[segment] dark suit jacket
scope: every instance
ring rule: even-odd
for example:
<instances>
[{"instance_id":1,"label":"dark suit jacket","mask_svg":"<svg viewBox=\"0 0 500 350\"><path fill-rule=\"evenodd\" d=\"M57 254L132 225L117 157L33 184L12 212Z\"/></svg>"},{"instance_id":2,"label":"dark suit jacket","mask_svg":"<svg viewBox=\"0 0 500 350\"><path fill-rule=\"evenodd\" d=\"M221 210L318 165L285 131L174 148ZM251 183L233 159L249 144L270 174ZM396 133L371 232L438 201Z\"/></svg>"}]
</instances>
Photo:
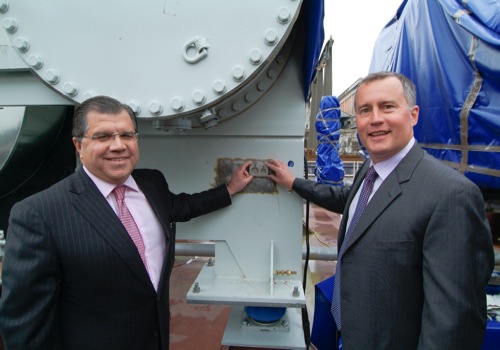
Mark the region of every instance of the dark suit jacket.
<instances>
[{"instance_id":1,"label":"dark suit jacket","mask_svg":"<svg viewBox=\"0 0 500 350\"><path fill-rule=\"evenodd\" d=\"M157 170L135 170L132 175L150 203L162 226L166 237L166 254L157 294L152 284L135 246L117 216L85 172L80 168L77 172L48 189L19 202L12 209L8 231L3 268L3 287L0 305L0 328L8 350L49 349L89 350L93 349L108 350L113 349L156 350L169 348L169 280L174 260L175 238L175 222L186 221L228 205L232 202L225 186L192 195L171 193L163 175Z\"/></svg>"},{"instance_id":2,"label":"dark suit jacket","mask_svg":"<svg viewBox=\"0 0 500 350\"><path fill-rule=\"evenodd\" d=\"M387 177L368 204L347 245L341 264L342 287L341 296L343 349L481 349L486 323L485 287L493 269L494 259L492 240L485 214L485 204L478 188L463 175L444 165L415 145L391 174ZM368 169L367 161L358 173L351 188L322 185L301 179L295 180L293 188L299 195L325 208L343 215L339 230L339 247L343 243L348 215L348 208Z\"/></svg>"}]
</instances>

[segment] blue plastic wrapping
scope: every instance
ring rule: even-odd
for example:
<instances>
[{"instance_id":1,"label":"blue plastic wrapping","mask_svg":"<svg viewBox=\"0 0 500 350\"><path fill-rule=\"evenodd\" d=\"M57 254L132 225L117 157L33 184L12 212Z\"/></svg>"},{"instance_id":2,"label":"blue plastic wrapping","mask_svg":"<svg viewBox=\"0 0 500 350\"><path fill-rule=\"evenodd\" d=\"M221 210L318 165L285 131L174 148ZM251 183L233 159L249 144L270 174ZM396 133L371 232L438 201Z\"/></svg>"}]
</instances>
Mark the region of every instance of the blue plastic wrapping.
<instances>
[{"instance_id":1,"label":"blue plastic wrapping","mask_svg":"<svg viewBox=\"0 0 500 350\"><path fill-rule=\"evenodd\" d=\"M417 89L417 103L420 107L419 121L414 129L416 139L430 154L462 172L482 189L500 189L500 3L496 0L474 1L465 2L454 0L405 0L399 8L396 15L383 29L376 42L369 72L386 70L400 72L414 81Z\"/></svg>"},{"instance_id":2,"label":"blue plastic wrapping","mask_svg":"<svg viewBox=\"0 0 500 350\"><path fill-rule=\"evenodd\" d=\"M324 0L304 0L302 5L301 14L304 18L305 34L306 38L304 52L304 59L302 67L304 90L304 99L307 100L309 95L309 90L317 72L316 69L321 53L324 40L324 28L323 24L324 16Z\"/></svg>"},{"instance_id":3,"label":"blue plastic wrapping","mask_svg":"<svg viewBox=\"0 0 500 350\"><path fill-rule=\"evenodd\" d=\"M318 142L315 174L317 182L333 185L342 185L344 176L343 164L338 151L339 147L340 129L341 126L340 119L341 114L339 100L334 96L323 96L320 102L319 111L316 117L315 127L317 132L317 138Z\"/></svg>"}]
</instances>

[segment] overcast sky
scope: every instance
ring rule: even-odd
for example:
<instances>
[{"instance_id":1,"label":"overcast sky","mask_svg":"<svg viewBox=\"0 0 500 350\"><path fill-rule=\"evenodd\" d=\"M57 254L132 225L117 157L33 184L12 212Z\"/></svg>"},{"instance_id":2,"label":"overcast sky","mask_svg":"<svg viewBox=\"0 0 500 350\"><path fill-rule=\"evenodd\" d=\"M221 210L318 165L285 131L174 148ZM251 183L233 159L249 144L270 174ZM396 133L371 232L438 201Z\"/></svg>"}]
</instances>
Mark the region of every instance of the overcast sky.
<instances>
[{"instance_id":1,"label":"overcast sky","mask_svg":"<svg viewBox=\"0 0 500 350\"><path fill-rule=\"evenodd\" d=\"M334 42L332 47L333 95L338 96L359 78L365 76L368 72L375 41L382 29L394 15L403 0L324 0L325 8L325 17L324 21L325 39L333 38Z\"/></svg>"}]
</instances>

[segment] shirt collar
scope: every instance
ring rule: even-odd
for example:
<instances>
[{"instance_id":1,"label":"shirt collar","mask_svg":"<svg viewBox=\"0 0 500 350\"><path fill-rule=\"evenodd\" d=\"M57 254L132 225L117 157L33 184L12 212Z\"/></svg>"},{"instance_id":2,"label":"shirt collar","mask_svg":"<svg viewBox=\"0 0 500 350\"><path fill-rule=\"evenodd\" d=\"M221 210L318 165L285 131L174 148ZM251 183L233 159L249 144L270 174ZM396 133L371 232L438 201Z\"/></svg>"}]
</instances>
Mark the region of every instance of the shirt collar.
<instances>
[{"instance_id":1,"label":"shirt collar","mask_svg":"<svg viewBox=\"0 0 500 350\"><path fill-rule=\"evenodd\" d=\"M407 145L400 151L389 159L374 164L373 161L370 161L370 165L373 165L379 177L383 180L388 177L391 172L395 169L400 162L408 153L411 149L415 143L415 139L411 138Z\"/></svg>"},{"instance_id":2,"label":"shirt collar","mask_svg":"<svg viewBox=\"0 0 500 350\"><path fill-rule=\"evenodd\" d=\"M117 185L109 183L106 182L92 174L86 167L82 165L84 170L86 173L91 179L97 187L104 197L108 197ZM139 193L139 189L137 184L132 176L129 176L125 182L123 184L130 188L131 189Z\"/></svg>"}]
</instances>

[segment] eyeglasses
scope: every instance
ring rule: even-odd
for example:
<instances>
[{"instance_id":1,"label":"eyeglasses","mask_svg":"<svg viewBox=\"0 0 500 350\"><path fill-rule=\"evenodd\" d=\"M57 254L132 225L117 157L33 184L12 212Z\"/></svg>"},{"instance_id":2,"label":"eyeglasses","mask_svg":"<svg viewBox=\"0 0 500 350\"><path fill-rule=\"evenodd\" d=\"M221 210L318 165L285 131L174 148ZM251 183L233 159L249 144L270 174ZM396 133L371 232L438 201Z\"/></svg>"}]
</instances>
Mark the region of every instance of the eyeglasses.
<instances>
[{"instance_id":1,"label":"eyeglasses","mask_svg":"<svg viewBox=\"0 0 500 350\"><path fill-rule=\"evenodd\" d=\"M123 132L121 133L112 133L114 134L106 133L97 133L91 136L87 136L83 135L79 137L84 138L85 138L103 143L109 143L113 141L114 141L116 136L120 136L119 137L123 143L129 143L137 141L139 134L135 132Z\"/></svg>"}]
</instances>

